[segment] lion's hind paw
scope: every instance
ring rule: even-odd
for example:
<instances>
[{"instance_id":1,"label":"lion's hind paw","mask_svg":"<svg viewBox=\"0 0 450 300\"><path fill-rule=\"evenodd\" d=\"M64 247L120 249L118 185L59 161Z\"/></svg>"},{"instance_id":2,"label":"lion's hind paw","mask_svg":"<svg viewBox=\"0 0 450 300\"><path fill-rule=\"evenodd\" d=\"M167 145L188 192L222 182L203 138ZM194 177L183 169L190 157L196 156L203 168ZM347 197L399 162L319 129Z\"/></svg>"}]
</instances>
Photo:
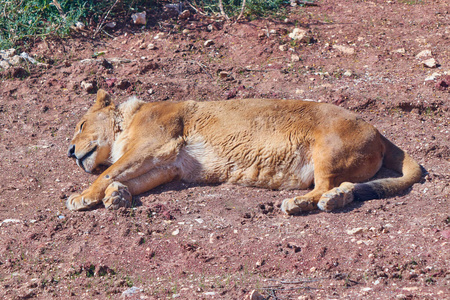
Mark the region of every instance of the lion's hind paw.
<instances>
[{"instance_id":1,"label":"lion's hind paw","mask_svg":"<svg viewBox=\"0 0 450 300\"><path fill-rule=\"evenodd\" d=\"M327 192L322 195L317 205L320 210L327 211L331 211L335 209L343 207L354 200L353 192L354 184L348 182L344 182L338 187L334 188Z\"/></svg>"}]
</instances>

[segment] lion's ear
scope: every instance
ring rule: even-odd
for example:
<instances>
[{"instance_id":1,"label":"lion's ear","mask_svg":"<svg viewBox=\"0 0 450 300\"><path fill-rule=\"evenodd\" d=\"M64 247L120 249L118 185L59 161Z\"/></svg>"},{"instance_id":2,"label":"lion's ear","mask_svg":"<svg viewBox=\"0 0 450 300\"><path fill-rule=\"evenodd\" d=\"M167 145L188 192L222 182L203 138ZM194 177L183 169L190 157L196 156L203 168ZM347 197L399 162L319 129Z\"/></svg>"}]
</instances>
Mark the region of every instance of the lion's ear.
<instances>
[{"instance_id":1,"label":"lion's ear","mask_svg":"<svg viewBox=\"0 0 450 300\"><path fill-rule=\"evenodd\" d=\"M112 102L111 100L111 97L105 90L101 89L99 89L97 93L97 97L95 105L98 109L103 108L114 104Z\"/></svg>"}]
</instances>

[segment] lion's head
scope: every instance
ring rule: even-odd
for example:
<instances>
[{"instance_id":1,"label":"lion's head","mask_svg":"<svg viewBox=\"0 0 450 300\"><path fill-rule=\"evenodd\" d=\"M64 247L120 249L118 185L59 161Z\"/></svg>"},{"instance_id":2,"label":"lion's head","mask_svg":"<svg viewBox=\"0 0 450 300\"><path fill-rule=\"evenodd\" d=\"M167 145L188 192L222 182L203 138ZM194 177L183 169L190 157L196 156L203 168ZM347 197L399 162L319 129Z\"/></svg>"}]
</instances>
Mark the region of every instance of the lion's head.
<instances>
[{"instance_id":1,"label":"lion's head","mask_svg":"<svg viewBox=\"0 0 450 300\"><path fill-rule=\"evenodd\" d=\"M114 134L114 112L115 108L110 96L106 91L99 89L97 95L97 99L95 103L80 120L76 126L75 133L68 150L68 156L75 158L78 165L86 172L90 173L99 165L107 163L111 150Z\"/></svg>"}]
</instances>

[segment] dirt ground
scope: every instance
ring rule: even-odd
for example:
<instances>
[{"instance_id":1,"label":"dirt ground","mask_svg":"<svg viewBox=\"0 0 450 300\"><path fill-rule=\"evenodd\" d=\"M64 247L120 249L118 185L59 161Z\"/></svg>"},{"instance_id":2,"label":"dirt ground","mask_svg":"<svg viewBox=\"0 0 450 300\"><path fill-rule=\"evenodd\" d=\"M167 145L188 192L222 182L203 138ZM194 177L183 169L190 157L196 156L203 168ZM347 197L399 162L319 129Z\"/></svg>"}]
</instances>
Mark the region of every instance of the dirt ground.
<instances>
[{"instance_id":1,"label":"dirt ground","mask_svg":"<svg viewBox=\"0 0 450 300\"><path fill-rule=\"evenodd\" d=\"M267 299L450 299L450 144L449 140L450 118L450 34L450 4L446 1L341 1L321 0L318 6L294 7L287 14L266 19L231 23L194 14L184 21L148 10L148 28L124 24L93 41L90 30L65 40L46 39L29 50L29 54L49 66L27 66L3 71L0 88L0 291L1 299L117 299L245 299L253 289ZM134 198L134 208L110 212L101 207L85 212L69 212L63 203L71 193L85 189L96 177L82 171L66 154L75 124L95 99L95 90L100 87L109 91L118 104L133 94L147 101L213 100L251 97L306 99L337 104L355 111L417 160L424 167L424 179L402 195L386 199L355 203L333 213L317 212L288 217L281 213L278 206L281 200L307 191L276 191L228 185L207 186L173 182ZM289 35L296 27L309 30L304 40L293 40ZM423 61L435 59L436 66L426 67Z\"/></svg>"}]
</instances>

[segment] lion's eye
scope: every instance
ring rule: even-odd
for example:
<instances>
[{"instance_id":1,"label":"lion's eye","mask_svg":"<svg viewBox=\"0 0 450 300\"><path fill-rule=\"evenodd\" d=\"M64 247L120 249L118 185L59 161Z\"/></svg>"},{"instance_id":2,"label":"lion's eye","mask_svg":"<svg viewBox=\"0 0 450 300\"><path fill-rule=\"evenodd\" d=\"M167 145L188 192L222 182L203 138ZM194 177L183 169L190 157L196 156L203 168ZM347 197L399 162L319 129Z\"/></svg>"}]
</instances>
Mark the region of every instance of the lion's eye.
<instances>
[{"instance_id":1,"label":"lion's eye","mask_svg":"<svg viewBox=\"0 0 450 300\"><path fill-rule=\"evenodd\" d=\"M85 123L85 122L86 121L82 122L80 126L80 130L79 131L81 132Z\"/></svg>"}]
</instances>

